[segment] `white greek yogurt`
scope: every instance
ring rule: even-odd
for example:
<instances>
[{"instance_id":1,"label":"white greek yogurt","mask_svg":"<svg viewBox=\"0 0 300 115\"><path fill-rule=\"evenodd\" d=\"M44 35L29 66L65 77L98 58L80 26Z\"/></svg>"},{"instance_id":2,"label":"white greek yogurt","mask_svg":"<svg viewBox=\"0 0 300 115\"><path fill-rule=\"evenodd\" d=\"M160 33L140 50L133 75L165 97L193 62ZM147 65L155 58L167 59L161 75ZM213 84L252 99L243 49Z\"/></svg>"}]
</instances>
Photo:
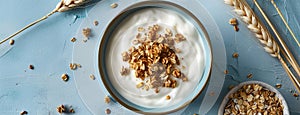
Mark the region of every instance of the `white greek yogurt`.
<instances>
[{"instance_id":1,"label":"white greek yogurt","mask_svg":"<svg viewBox=\"0 0 300 115\"><path fill-rule=\"evenodd\" d=\"M115 89L125 98L129 101L140 106L150 108L158 108L171 106L177 104L188 97L194 90L197 86L202 77L204 70L204 64L205 60L204 51L199 33L191 22L190 22L183 16L177 12L171 10L160 8L147 8L138 11L128 16L117 28L114 32L108 44L108 50L105 58L107 59L106 63L106 67L109 78ZM128 50L132 45L133 47L132 41L138 33L137 28L142 27L146 28L155 24L159 24L163 29L167 28L171 29L173 33L179 33L184 35L187 40L179 43L175 44L175 47L180 49L183 51L181 53L177 53L181 64L178 66L182 72L188 77L188 81L183 83L181 79L177 79L178 85L175 89L169 88L161 88L159 93L155 93L155 91L150 89L149 91L144 90L136 88L136 84L138 84L141 80L135 78L134 74L134 70L131 70L130 75L126 76L120 76L120 70L122 66L129 67L128 63L122 61L121 53ZM171 96L170 100L165 99L167 95ZM185 69L181 68L185 65Z\"/></svg>"}]
</instances>

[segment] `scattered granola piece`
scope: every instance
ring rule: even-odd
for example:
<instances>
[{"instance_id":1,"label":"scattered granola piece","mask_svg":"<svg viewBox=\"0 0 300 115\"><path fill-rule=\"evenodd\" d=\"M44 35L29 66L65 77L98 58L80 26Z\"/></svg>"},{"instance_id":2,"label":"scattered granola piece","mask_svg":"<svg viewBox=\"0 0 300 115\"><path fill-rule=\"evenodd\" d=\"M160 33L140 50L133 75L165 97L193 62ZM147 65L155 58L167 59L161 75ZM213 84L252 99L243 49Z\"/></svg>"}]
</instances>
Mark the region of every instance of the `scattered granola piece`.
<instances>
[{"instance_id":1,"label":"scattered granola piece","mask_svg":"<svg viewBox=\"0 0 300 115\"><path fill-rule=\"evenodd\" d=\"M10 45L14 45L15 42L12 38L9 42Z\"/></svg>"},{"instance_id":2,"label":"scattered granola piece","mask_svg":"<svg viewBox=\"0 0 300 115\"><path fill-rule=\"evenodd\" d=\"M117 3L113 3L109 6L111 6L111 8L115 8L119 6L118 5Z\"/></svg>"},{"instance_id":3,"label":"scattered granola piece","mask_svg":"<svg viewBox=\"0 0 300 115\"><path fill-rule=\"evenodd\" d=\"M95 76L92 74L88 77L90 77L90 79L95 80Z\"/></svg>"},{"instance_id":4,"label":"scattered granola piece","mask_svg":"<svg viewBox=\"0 0 300 115\"><path fill-rule=\"evenodd\" d=\"M107 104L111 102L109 101L111 101L109 96L105 96L104 98L104 102Z\"/></svg>"},{"instance_id":5,"label":"scattered granola piece","mask_svg":"<svg viewBox=\"0 0 300 115\"><path fill-rule=\"evenodd\" d=\"M84 28L82 31L82 33L86 39L87 38L91 35L91 29L89 28Z\"/></svg>"},{"instance_id":6,"label":"scattered granola piece","mask_svg":"<svg viewBox=\"0 0 300 115\"><path fill-rule=\"evenodd\" d=\"M228 74L230 72L228 70L224 70L224 74Z\"/></svg>"},{"instance_id":7,"label":"scattered granola piece","mask_svg":"<svg viewBox=\"0 0 300 115\"><path fill-rule=\"evenodd\" d=\"M187 77L183 77L182 79L184 82L188 81L188 78Z\"/></svg>"},{"instance_id":8,"label":"scattered granola piece","mask_svg":"<svg viewBox=\"0 0 300 115\"><path fill-rule=\"evenodd\" d=\"M144 86L144 82L141 82L137 84L136 87L139 88L143 87Z\"/></svg>"},{"instance_id":9,"label":"scattered granola piece","mask_svg":"<svg viewBox=\"0 0 300 115\"><path fill-rule=\"evenodd\" d=\"M149 86L147 85L146 85L142 88L147 91L149 90Z\"/></svg>"},{"instance_id":10,"label":"scattered granola piece","mask_svg":"<svg viewBox=\"0 0 300 115\"><path fill-rule=\"evenodd\" d=\"M236 52L234 52L232 56L235 58L238 58L239 54Z\"/></svg>"},{"instance_id":11,"label":"scattered granola piece","mask_svg":"<svg viewBox=\"0 0 300 115\"><path fill-rule=\"evenodd\" d=\"M19 115L25 115L29 113L27 111L23 111L19 113L21 114Z\"/></svg>"},{"instance_id":12,"label":"scattered granola piece","mask_svg":"<svg viewBox=\"0 0 300 115\"><path fill-rule=\"evenodd\" d=\"M298 97L299 95L299 94L295 92L296 93L293 93L294 98L295 97Z\"/></svg>"},{"instance_id":13,"label":"scattered granola piece","mask_svg":"<svg viewBox=\"0 0 300 115\"><path fill-rule=\"evenodd\" d=\"M171 87L174 88L177 86L177 81L176 80L172 80L172 82Z\"/></svg>"},{"instance_id":14,"label":"scattered granola piece","mask_svg":"<svg viewBox=\"0 0 300 115\"><path fill-rule=\"evenodd\" d=\"M140 39L141 38L141 34L139 32L136 36L136 39ZM140 41L139 40L139 42L140 42Z\"/></svg>"},{"instance_id":15,"label":"scattered granola piece","mask_svg":"<svg viewBox=\"0 0 300 115\"><path fill-rule=\"evenodd\" d=\"M247 78L251 79L253 77L253 73L252 75L251 73L247 75Z\"/></svg>"},{"instance_id":16,"label":"scattered granola piece","mask_svg":"<svg viewBox=\"0 0 300 115\"><path fill-rule=\"evenodd\" d=\"M29 65L29 69L34 70L34 66L33 65Z\"/></svg>"},{"instance_id":17,"label":"scattered granola piece","mask_svg":"<svg viewBox=\"0 0 300 115\"><path fill-rule=\"evenodd\" d=\"M67 82L69 80L69 76L66 74L62 74L61 78L62 78L63 81Z\"/></svg>"},{"instance_id":18,"label":"scattered granola piece","mask_svg":"<svg viewBox=\"0 0 300 115\"><path fill-rule=\"evenodd\" d=\"M179 69L174 69L172 73L174 77L175 75L176 78L180 78L181 76L181 71L177 70Z\"/></svg>"},{"instance_id":19,"label":"scattered granola piece","mask_svg":"<svg viewBox=\"0 0 300 115\"><path fill-rule=\"evenodd\" d=\"M110 109L106 109L105 112L106 114L110 114L111 112L111 110Z\"/></svg>"},{"instance_id":20,"label":"scattered granola piece","mask_svg":"<svg viewBox=\"0 0 300 115\"><path fill-rule=\"evenodd\" d=\"M176 34L175 37L175 42L178 43L185 40L187 39L181 34Z\"/></svg>"},{"instance_id":21,"label":"scattered granola piece","mask_svg":"<svg viewBox=\"0 0 300 115\"><path fill-rule=\"evenodd\" d=\"M231 24L234 28L235 31L239 31L237 20L236 18L232 18L229 20L229 24Z\"/></svg>"},{"instance_id":22,"label":"scattered granola piece","mask_svg":"<svg viewBox=\"0 0 300 115\"><path fill-rule=\"evenodd\" d=\"M160 90L157 88L155 89L155 93L159 93Z\"/></svg>"},{"instance_id":23,"label":"scattered granola piece","mask_svg":"<svg viewBox=\"0 0 300 115\"><path fill-rule=\"evenodd\" d=\"M69 66L71 70L76 70L77 68L77 64L73 63L70 63Z\"/></svg>"},{"instance_id":24,"label":"scattered granola piece","mask_svg":"<svg viewBox=\"0 0 300 115\"><path fill-rule=\"evenodd\" d=\"M130 58L130 56L128 52L124 52L123 51L122 56L123 61L128 61Z\"/></svg>"},{"instance_id":25,"label":"scattered granola piece","mask_svg":"<svg viewBox=\"0 0 300 115\"><path fill-rule=\"evenodd\" d=\"M124 67L123 65L122 68L120 72L121 75L124 76L128 75L130 72L130 70L129 69Z\"/></svg>"},{"instance_id":26,"label":"scattered granola piece","mask_svg":"<svg viewBox=\"0 0 300 115\"><path fill-rule=\"evenodd\" d=\"M172 36L172 33L170 29L168 28L166 28L165 31L166 35L171 36Z\"/></svg>"},{"instance_id":27,"label":"scattered granola piece","mask_svg":"<svg viewBox=\"0 0 300 115\"><path fill-rule=\"evenodd\" d=\"M97 27L99 23L96 19L94 22L95 27L96 25Z\"/></svg>"},{"instance_id":28,"label":"scattered granola piece","mask_svg":"<svg viewBox=\"0 0 300 115\"><path fill-rule=\"evenodd\" d=\"M71 42L75 42L77 39L74 37L72 37L71 40Z\"/></svg>"},{"instance_id":29,"label":"scattered granola piece","mask_svg":"<svg viewBox=\"0 0 300 115\"><path fill-rule=\"evenodd\" d=\"M138 45L139 44L139 40L138 39L134 39L133 41L132 39L132 44L134 45Z\"/></svg>"},{"instance_id":30,"label":"scattered granola piece","mask_svg":"<svg viewBox=\"0 0 300 115\"><path fill-rule=\"evenodd\" d=\"M71 113L75 113L75 111L72 107L69 111Z\"/></svg>"},{"instance_id":31,"label":"scattered granola piece","mask_svg":"<svg viewBox=\"0 0 300 115\"><path fill-rule=\"evenodd\" d=\"M279 88L277 89L281 88L282 84L278 83L276 84L276 88Z\"/></svg>"},{"instance_id":32,"label":"scattered granola piece","mask_svg":"<svg viewBox=\"0 0 300 115\"><path fill-rule=\"evenodd\" d=\"M237 19L236 18L232 18L229 20L229 24L233 25L234 26L238 25L237 24Z\"/></svg>"},{"instance_id":33,"label":"scattered granola piece","mask_svg":"<svg viewBox=\"0 0 300 115\"><path fill-rule=\"evenodd\" d=\"M142 27L138 27L138 32L142 32L146 30Z\"/></svg>"},{"instance_id":34,"label":"scattered granola piece","mask_svg":"<svg viewBox=\"0 0 300 115\"><path fill-rule=\"evenodd\" d=\"M154 24L156 25L153 25L153 31L159 31L160 27L158 24Z\"/></svg>"},{"instance_id":35,"label":"scattered granola piece","mask_svg":"<svg viewBox=\"0 0 300 115\"><path fill-rule=\"evenodd\" d=\"M84 38L83 41L83 42L87 42L88 38Z\"/></svg>"},{"instance_id":36,"label":"scattered granola piece","mask_svg":"<svg viewBox=\"0 0 300 115\"><path fill-rule=\"evenodd\" d=\"M181 49L177 48L175 49L176 53L181 53Z\"/></svg>"},{"instance_id":37,"label":"scattered granola piece","mask_svg":"<svg viewBox=\"0 0 300 115\"><path fill-rule=\"evenodd\" d=\"M132 47L129 48L129 52L127 53L132 53L137 50L136 49L136 48L132 46Z\"/></svg>"},{"instance_id":38,"label":"scattered granola piece","mask_svg":"<svg viewBox=\"0 0 300 115\"><path fill-rule=\"evenodd\" d=\"M80 68L82 67L81 64L76 64L77 67Z\"/></svg>"},{"instance_id":39,"label":"scattered granola piece","mask_svg":"<svg viewBox=\"0 0 300 115\"><path fill-rule=\"evenodd\" d=\"M166 100L170 100L171 98L170 94L169 96L168 94L166 97Z\"/></svg>"},{"instance_id":40,"label":"scattered granola piece","mask_svg":"<svg viewBox=\"0 0 300 115\"><path fill-rule=\"evenodd\" d=\"M171 87L172 83L170 79L166 80L164 83L164 87Z\"/></svg>"},{"instance_id":41,"label":"scattered granola piece","mask_svg":"<svg viewBox=\"0 0 300 115\"><path fill-rule=\"evenodd\" d=\"M236 26L235 24L234 29L236 32L240 30L239 29L237 25Z\"/></svg>"},{"instance_id":42,"label":"scattered granola piece","mask_svg":"<svg viewBox=\"0 0 300 115\"><path fill-rule=\"evenodd\" d=\"M58 113L62 113L65 112L66 109L65 109L64 105L61 105L57 107L57 111Z\"/></svg>"}]
</instances>

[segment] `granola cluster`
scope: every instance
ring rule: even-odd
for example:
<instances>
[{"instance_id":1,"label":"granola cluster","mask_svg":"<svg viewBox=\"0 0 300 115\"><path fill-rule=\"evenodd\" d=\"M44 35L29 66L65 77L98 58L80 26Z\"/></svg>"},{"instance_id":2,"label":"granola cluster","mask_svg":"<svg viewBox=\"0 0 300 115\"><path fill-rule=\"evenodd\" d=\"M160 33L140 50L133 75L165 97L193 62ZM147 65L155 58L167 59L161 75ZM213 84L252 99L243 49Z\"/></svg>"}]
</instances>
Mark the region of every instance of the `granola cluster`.
<instances>
[{"instance_id":1,"label":"granola cluster","mask_svg":"<svg viewBox=\"0 0 300 115\"><path fill-rule=\"evenodd\" d=\"M233 26L235 31L239 31L237 19L236 18L232 18L229 20L229 24Z\"/></svg>"},{"instance_id":2,"label":"granola cluster","mask_svg":"<svg viewBox=\"0 0 300 115\"><path fill-rule=\"evenodd\" d=\"M248 84L250 85L245 85L240 89L236 92L232 94L229 96L229 100L225 107L224 114L225 115L239 115L237 114L246 115L253 115L257 114L264 115L283 115L283 108L284 108L281 100L277 97L275 93L264 88L258 84Z\"/></svg>"},{"instance_id":3,"label":"granola cluster","mask_svg":"<svg viewBox=\"0 0 300 115\"><path fill-rule=\"evenodd\" d=\"M130 66L130 69L134 70L135 77L143 81L137 84L137 88L142 88L148 91L150 88L154 89L158 93L160 87L175 88L177 85L177 80L182 79L183 81L187 81L187 79L177 66L180 65L180 61L176 53L181 53L180 49L174 47L175 44L187 39L181 34L176 34L175 37L170 29L165 29L162 34L159 33L162 29L158 24L148 27L148 31L142 27L138 27L138 33L135 38L131 43L137 47L131 46L129 50L122 53L122 57L123 61L128 62ZM128 75L130 70L122 67L120 74L124 76Z\"/></svg>"},{"instance_id":4,"label":"granola cluster","mask_svg":"<svg viewBox=\"0 0 300 115\"><path fill-rule=\"evenodd\" d=\"M57 112L61 114L64 113L68 114L73 113L75 113L75 110L71 107L73 106L70 106L66 107L65 105L61 105L57 107Z\"/></svg>"}]
</instances>

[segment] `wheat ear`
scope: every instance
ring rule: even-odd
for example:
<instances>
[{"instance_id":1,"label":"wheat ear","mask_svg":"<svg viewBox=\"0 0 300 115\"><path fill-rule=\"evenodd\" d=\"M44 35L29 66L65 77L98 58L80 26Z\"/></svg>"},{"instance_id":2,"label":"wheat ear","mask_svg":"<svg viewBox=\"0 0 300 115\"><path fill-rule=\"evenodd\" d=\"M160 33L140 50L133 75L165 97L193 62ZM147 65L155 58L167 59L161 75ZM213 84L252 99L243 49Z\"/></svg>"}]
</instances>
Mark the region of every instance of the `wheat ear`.
<instances>
[{"instance_id":1,"label":"wheat ear","mask_svg":"<svg viewBox=\"0 0 300 115\"><path fill-rule=\"evenodd\" d=\"M226 4L230 5L234 7L234 11L239 15L243 22L245 22L247 25L248 29L253 32L263 46L266 52L267 52L273 57L274 57L278 58L283 67L287 73L289 77L298 91L299 93L300 91L300 84L298 79L296 78L288 67L286 63L282 58L280 54L281 54L281 50L277 43L276 43L274 39L266 28L258 18L249 6L244 0L224 0L225 4ZM286 58L286 54L284 53L283 54ZM294 69L298 69L300 68L296 68ZM287 61L291 62L290 60Z\"/></svg>"},{"instance_id":2,"label":"wheat ear","mask_svg":"<svg viewBox=\"0 0 300 115\"><path fill-rule=\"evenodd\" d=\"M12 38L25 30L34 25L46 19L52 15L57 12L64 12L75 8L81 6L91 0L61 0L56 6L56 8L52 11L46 15L39 19L29 24L23 28L6 38L1 41L0 44L1 44Z\"/></svg>"}]
</instances>

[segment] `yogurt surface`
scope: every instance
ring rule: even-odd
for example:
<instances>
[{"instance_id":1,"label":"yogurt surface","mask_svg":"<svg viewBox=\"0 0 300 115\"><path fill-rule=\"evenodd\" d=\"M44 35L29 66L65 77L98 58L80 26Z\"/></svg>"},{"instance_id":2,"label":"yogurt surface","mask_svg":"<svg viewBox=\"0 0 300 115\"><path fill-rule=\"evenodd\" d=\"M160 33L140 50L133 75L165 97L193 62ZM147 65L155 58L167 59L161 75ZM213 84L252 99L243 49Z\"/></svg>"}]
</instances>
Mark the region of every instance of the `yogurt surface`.
<instances>
[{"instance_id":1,"label":"yogurt surface","mask_svg":"<svg viewBox=\"0 0 300 115\"><path fill-rule=\"evenodd\" d=\"M131 14L118 25L110 39L107 47L106 62L106 70L108 74L108 77L114 88L125 98L129 101L140 106L150 108L156 108L172 106L177 104L188 97L194 90L197 86L202 77L204 70L205 64L205 60L204 51L201 39L202 39L198 31L192 23L179 13L172 10L161 8L146 8ZM161 87L159 93L157 93L153 90L148 91L136 88L136 84L142 81L134 77L134 70L130 70L130 74L127 76L121 76L120 70L123 66L128 68L129 64L123 61L121 56L122 52L127 51L132 45L133 47L132 41L138 33L137 29L140 27L146 28L155 24L160 25L163 29L167 28L171 29L173 33L180 33L186 37L186 41L181 42L175 44L175 47L181 49L181 53L177 53L177 55L180 59L180 64L178 67L184 75L188 78L188 82L184 82L180 79L177 80L178 84L176 88L167 88ZM172 98L168 101L166 97L168 95Z\"/></svg>"}]
</instances>

